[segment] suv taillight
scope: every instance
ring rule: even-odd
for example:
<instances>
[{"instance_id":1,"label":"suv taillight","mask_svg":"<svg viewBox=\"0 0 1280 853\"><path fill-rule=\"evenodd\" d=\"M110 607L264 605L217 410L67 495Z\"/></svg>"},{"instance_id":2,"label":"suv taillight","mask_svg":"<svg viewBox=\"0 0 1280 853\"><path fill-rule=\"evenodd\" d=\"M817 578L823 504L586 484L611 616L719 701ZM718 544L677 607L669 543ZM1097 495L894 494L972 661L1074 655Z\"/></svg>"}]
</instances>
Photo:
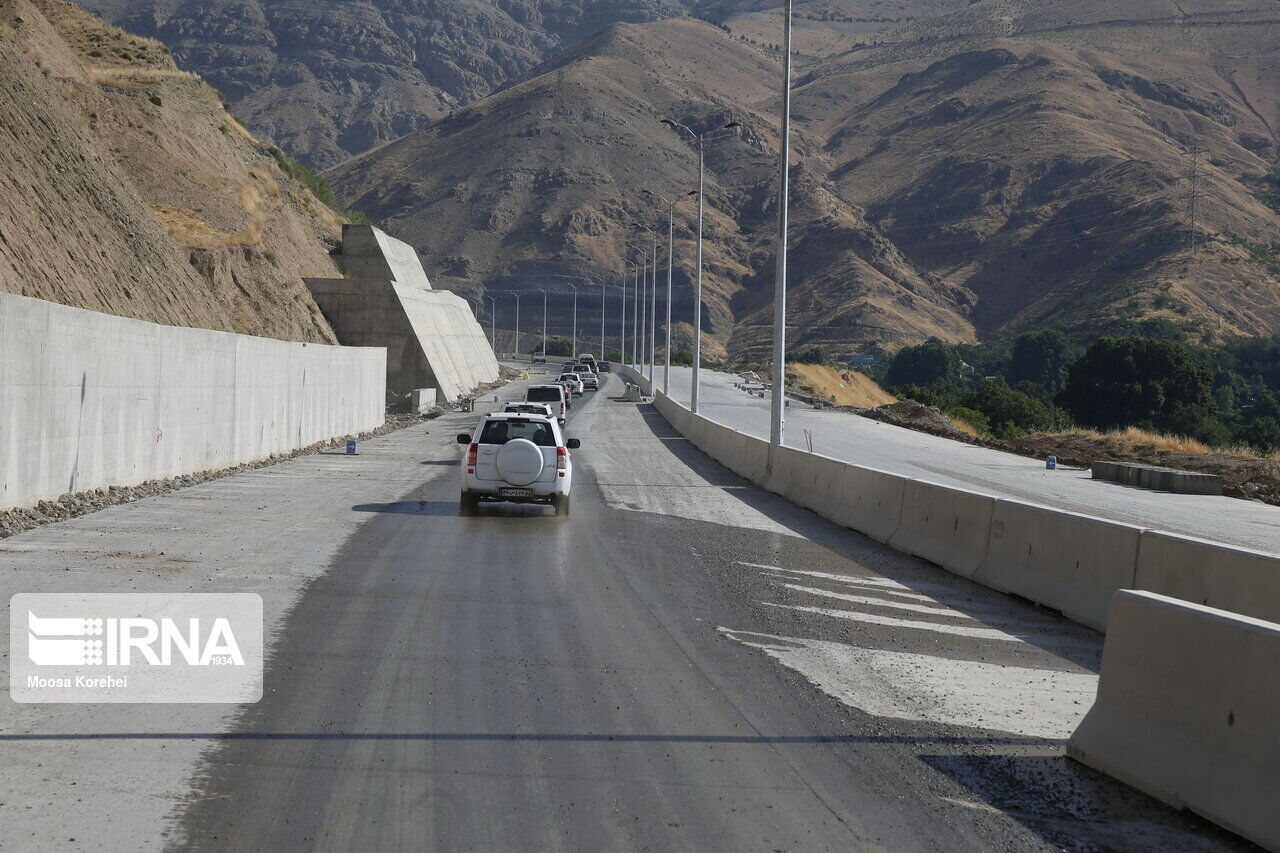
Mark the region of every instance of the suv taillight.
<instances>
[{"instance_id":1,"label":"suv taillight","mask_svg":"<svg viewBox=\"0 0 1280 853\"><path fill-rule=\"evenodd\" d=\"M477 463L478 451L478 443L471 443L469 449L466 463L469 469L474 469ZM474 473L474 470L471 470L467 473Z\"/></svg>"},{"instance_id":2,"label":"suv taillight","mask_svg":"<svg viewBox=\"0 0 1280 853\"><path fill-rule=\"evenodd\" d=\"M556 448L557 469L562 471L567 468L568 460L568 456L566 448L562 446Z\"/></svg>"}]
</instances>

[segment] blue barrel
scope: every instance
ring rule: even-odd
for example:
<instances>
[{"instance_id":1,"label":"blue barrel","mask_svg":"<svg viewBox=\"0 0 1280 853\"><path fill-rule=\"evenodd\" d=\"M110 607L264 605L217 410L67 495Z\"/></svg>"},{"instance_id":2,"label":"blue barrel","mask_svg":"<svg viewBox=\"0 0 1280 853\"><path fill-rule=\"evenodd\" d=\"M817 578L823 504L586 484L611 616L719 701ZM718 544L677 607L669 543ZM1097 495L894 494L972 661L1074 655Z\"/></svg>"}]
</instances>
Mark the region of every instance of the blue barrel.
<instances>
[{"instance_id":1,"label":"blue barrel","mask_svg":"<svg viewBox=\"0 0 1280 853\"><path fill-rule=\"evenodd\" d=\"M1057 461L1056 456L1051 455L1046 458L1046 468L1049 470L1055 470L1057 466Z\"/></svg>"},{"instance_id":2,"label":"blue barrel","mask_svg":"<svg viewBox=\"0 0 1280 853\"><path fill-rule=\"evenodd\" d=\"M352 455L356 454L357 442L353 440L349 440L346 444L346 452L348 455Z\"/></svg>"}]
</instances>

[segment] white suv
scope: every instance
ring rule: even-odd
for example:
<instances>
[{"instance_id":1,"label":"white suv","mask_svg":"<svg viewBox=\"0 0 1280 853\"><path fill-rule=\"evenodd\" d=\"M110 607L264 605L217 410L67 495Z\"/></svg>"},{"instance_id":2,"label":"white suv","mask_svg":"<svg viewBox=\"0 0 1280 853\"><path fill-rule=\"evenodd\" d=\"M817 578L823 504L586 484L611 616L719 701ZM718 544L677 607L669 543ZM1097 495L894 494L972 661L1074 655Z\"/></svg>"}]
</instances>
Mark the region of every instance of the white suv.
<instances>
[{"instance_id":1,"label":"white suv","mask_svg":"<svg viewBox=\"0 0 1280 853\"><path fill-rule=\"evenodd\" d=\"M558 383L564 383L571 391L574 396L582 396L584 392L585 388L582 377L578 374L574 372L566 372L561 374L556 381Z\"/></svg>"},{"instance_id":2,"label":"white suv","mask_svg":"<svg viewBox=\"0 0 1280 853\"><path fill-rule=\"evenodd\" d=\"M482 500L551 504L558 515L568 515L573 466L568 451L580 447L578 439L564 439L557 419L544 416L510 413L492 413L481 418L473 434L457 434L457 443L469 445L462 466L460 504L462 515L474 514Z\"/></svg>"}]
</instances>

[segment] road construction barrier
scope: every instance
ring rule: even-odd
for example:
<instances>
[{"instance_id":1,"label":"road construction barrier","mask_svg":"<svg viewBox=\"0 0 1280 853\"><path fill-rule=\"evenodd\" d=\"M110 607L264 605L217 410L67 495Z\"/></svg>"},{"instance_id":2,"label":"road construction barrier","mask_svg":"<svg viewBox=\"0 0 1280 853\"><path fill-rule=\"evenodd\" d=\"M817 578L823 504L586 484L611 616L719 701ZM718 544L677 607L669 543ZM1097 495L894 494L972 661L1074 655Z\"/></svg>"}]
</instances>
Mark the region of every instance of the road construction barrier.
<instances>
[{"instance_id":1,"label":"road construction barrier","mask_svg":"<svg viewBox=\"0 0 1280 853\"><path fill-rule=\"evenodd\" d=\"M1119 591L1111 605L1097 700L1069 740L1067 755L1179 808L1187 808L1271 850L1280 850L1280 649L1280 625L1147 592Z\"/></svg>"},{"instance_id":2,"label":"road construction barrier","mask_svg":"<svg viewBox=\"0 0 1280 853\"><path fill-rule=\"evenodd\" d=\"M998 590L1013 593L1056 609L1077 621L1104 631L1111 600L1116 590L1133 588L1141 528L1018 501L996 499L993 510L987 554L973 579Z\"/></svg>"},{"instance_id":3,"label":"road construction barrier","mask_svg":"<svg viewBox=\"0 0 1280 853\"><path fill-rule=\"evenodd\" d=\"M829 518L839 524L859 531L882 544L888 542L901 524L905 488L909 478L887 472L846 463L840 473L840 484L838 500Z\"/></svg>"},{"instance_id":4,"label":"road construction barrier","mask_svg":"<svg viewBox=\"0 0 1280 853\"><path fill-rule=\"evenodd\" d=\"M1057 609L1076 621L1101 629L1107 624L1110 596L1118 589L1135 586L1280 622L1280 557L996 497L851 464L791 448L772 449L767 441L693 414L661 393L654 396L659 409L694 445L737 474L835 522L996 589L1016 594Z\"/></svg>"},{"instance_id":5,"label":"road construction barrier","mask_svg":"<svg viewBox=\"0 0 1280 853\"><path fill-rule=\"evenodd\" d=\"M1135 587L1212 607L1280 623L1280 556L1164 532L1148 530L1144 532L1138 550Z\"/></svg>"},{"instance_id":6,"label":"road construction barrier","mask_svg":"<svg viewBox=\"0 0 1280 853\"><path fill-rule=\"evenodd\" d=\"M895 548L922 557L966 578L973 578L986 553L995 498L922 480L909 480L905 486L901 524L887 543Z\"/></svg>"},{"instance_id":7,"label":"road construction barrier","mask_svg":"<svg viewBox=\"0 0 1280 853\"><path fill-rule=\"evenodd\" d=\"M798 497L805 492L802 488L797 488L797 479L800 475L799 466L803 452L788 447L771 447L769 453L769 471L761 485L768 490L785 497L795 503L800 503Z\"/></svg>"}]
</instances>

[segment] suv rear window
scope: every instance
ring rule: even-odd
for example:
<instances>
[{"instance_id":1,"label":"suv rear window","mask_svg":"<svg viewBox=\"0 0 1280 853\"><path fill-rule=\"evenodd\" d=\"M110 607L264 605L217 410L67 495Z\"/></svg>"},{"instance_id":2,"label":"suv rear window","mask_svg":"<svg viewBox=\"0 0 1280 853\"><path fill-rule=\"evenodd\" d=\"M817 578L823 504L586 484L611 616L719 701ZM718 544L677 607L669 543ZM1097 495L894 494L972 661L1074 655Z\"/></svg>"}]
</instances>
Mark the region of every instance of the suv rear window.
<instances>
[{"instance_id":1,"label":"suv rear window","mask_svg":"<svg viewBox=\"0 0 1280 853\"><path fill-rule=\"evenodd\" d=\"M528 389L526 395L527 400L533 402L553 402L557 403L561 402L563 393L561 389L557 388L544 388L534 387Z\"/></svg>"},{"instance_id":2,"label":"suv rear window","mask_svg":"<svg viewBox=\"0 0 1280 853\"><path fill-rule=\"evenodd\" d=\"M479 444L500 445L514 439L527 439L540 447L556 447L553 430L546 420L493 420L486 423L479 440Z\"/></svg>"},{"instance_id":3,"label":"suv rear window","mask_svg":"<svg viewBox=\"0 0 1280 853\"><path fill-rule=\"evenodd\" d=\"M585 365L574 365L572 369L575 372L591 372L589 366Z\"/></svg>"}]
</instances>

